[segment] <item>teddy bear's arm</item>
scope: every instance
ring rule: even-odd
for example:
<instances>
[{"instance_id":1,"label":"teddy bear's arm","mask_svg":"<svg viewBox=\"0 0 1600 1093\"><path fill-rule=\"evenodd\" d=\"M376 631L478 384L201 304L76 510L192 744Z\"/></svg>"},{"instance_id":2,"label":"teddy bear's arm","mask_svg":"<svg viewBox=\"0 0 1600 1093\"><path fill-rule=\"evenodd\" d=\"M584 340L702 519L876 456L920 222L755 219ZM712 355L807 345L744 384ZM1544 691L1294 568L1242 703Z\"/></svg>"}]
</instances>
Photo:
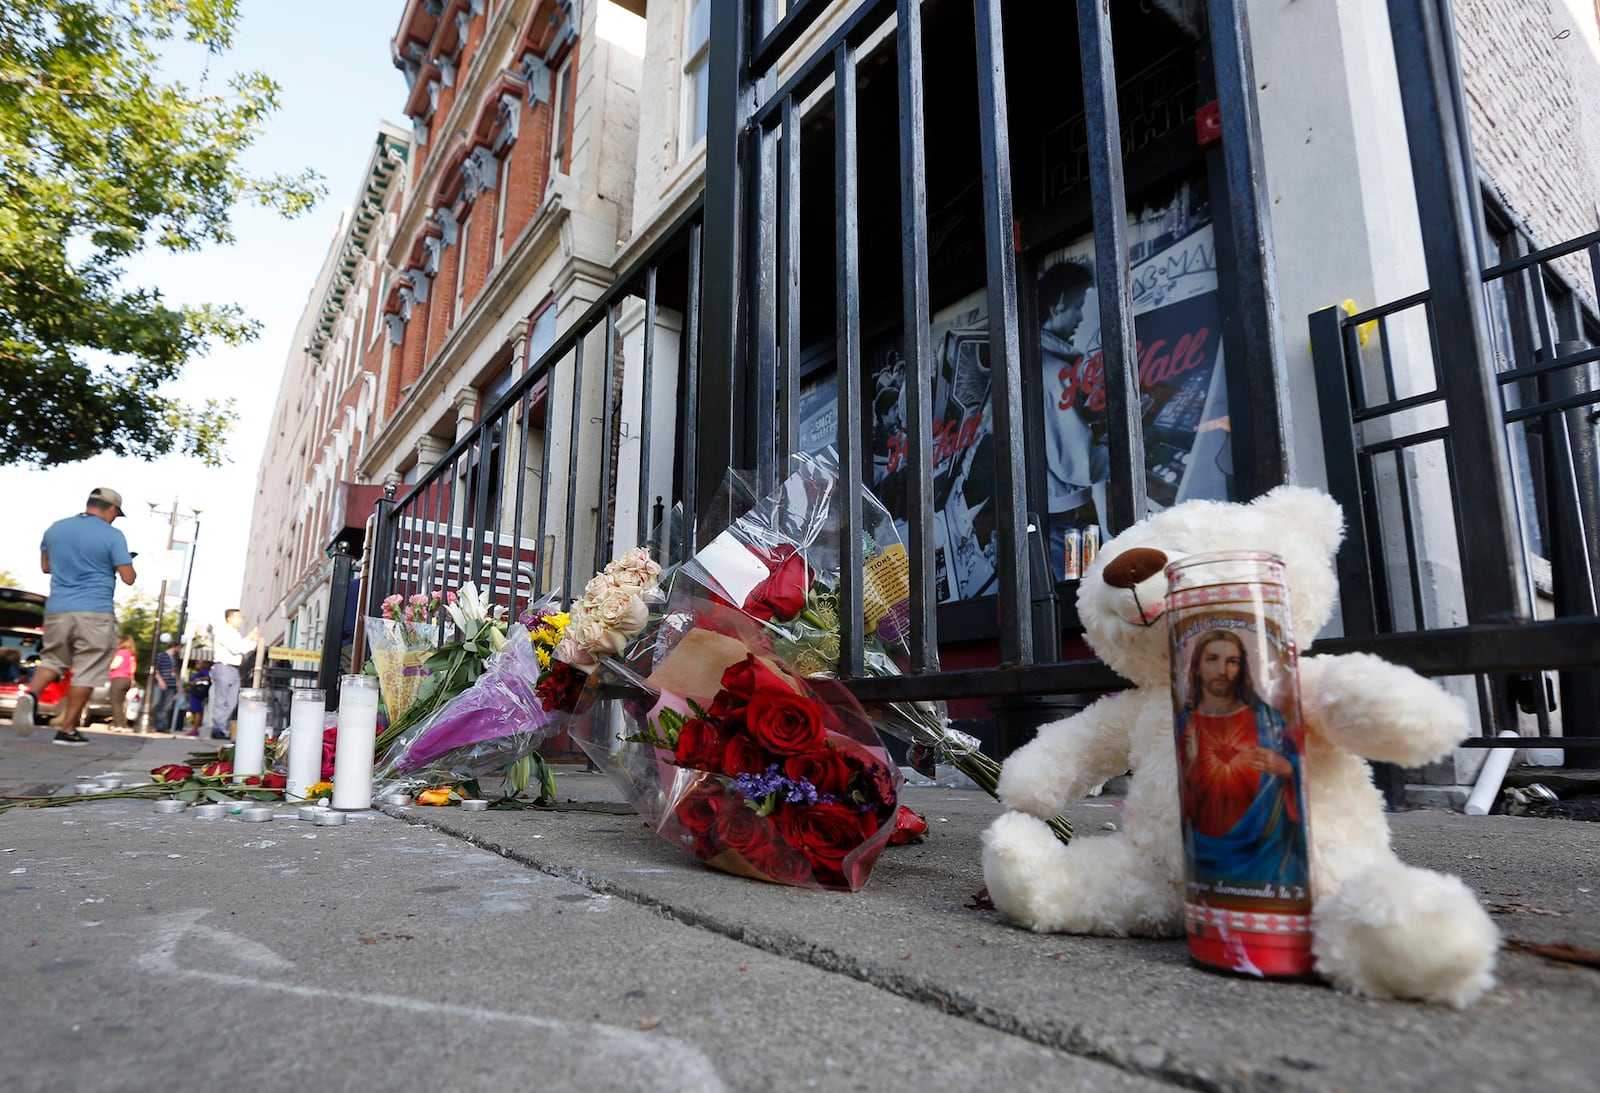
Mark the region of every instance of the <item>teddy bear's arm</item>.
<instances>
[{"instance_id":1,"label":"teddy bear's arm","mask_svg":"<svg viewBox=\"0 0 1600 1093\"><path fill-rule=\"evenodd\" d=\"M1408 766L1420 765L1440 758L1469 733L1471 726L1464 704L1436 684L1414 672L1370 654L1358 653L1303 658L1300 662L1301 707L1308 726L1338 747L1365 758Z\"/></svg>"},{"instance_id":2,"label":"teddy bear's arm","mask_svg":"<svg viewBox=\"0 0 1600 1093\"><path fill-rule=\"evenodd\" d=\"M1126 692L1102 698L1077 714L1041 727L1034 740L1012 754L1004 763L998 785L999 800L1009 810L1025 812L1043 819L1056 815L1070 801L1075 800L1101 782L1130 770L1129 738L1138 712L1136 692Z\"/></svg>"}]
</instances>

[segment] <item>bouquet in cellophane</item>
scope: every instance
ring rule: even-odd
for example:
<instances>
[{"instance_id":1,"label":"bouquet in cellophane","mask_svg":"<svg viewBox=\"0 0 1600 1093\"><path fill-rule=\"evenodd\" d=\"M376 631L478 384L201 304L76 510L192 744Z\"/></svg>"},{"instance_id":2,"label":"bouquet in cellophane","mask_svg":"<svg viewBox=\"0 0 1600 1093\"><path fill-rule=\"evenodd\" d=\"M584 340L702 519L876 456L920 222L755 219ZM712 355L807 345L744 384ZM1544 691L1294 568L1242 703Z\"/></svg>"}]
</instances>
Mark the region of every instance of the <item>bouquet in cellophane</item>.
<instances>
[{"instance_id":1,"label":"bouquet in cellophane","mask_svg":"<svg viewBox=\"0 0 1600 1093\"><path fill-rule=\"evenodd\" d=\"M703 595L734 607L763 628L775 657L809 680L836 676L840 651L840 574L843 564L860 567L865 675L875 677L897 676L909 654L910 589L908 555L887 509L870 492L862 491L862 540L849 549L842 541L841 480L836 452L831 450L794 456L791 473L772 494L755 502L681 566L676 587L685 595ZM997 795L1000 763L981 751L978 739L952 728L942 701L902 701L870 704L866 713L886 733L912 745L912 754L942 757L991 795ZM1058 816L1050 824L1064 842L1071 837L1070 823Z\"/></svg>"},{"instance_id":2,"label":"bouquet in cellophane","mask_svg":"<svg viewBox=\"0 0 1600 1093\"><path fill-rule=\"evenodd\" d=\"M654 830L708 864L724 871L787 885L852 891L861 887L894 830L900 774L862 708L837 680L802 678L773 655L764 634L735 610L677 595L650 641L660 657L646 677L614 658L598 663L571 733L593 762L610 776Z\"/></svg>"},{"instance_id":3,"label":"bouquet in cellophane","mask_svg":"<svg viewBox=\"0 0 1600 1093\"><path fill-rule=\"evenodd\" d=\"M365 629L373 666L378 678L381 695L390 720L400 719L414 701L429 670L424 666L437 643L438 627L432 620L441 607L441 595L417 593L408 598L393 594L382 601L381 616L365 618Z\"/></svg>"},{"instance_id":4,"label":"bouquet in cellophane","mask_svg":"<svg viewBox=\"0 0 1600 1093\"><path fill-rule=\"evenodd\" d=\"M521 795L536 776L540 799L554 798L553 779L536 748L565 727L578 693L561 687L558 677L569 670L550 656L561 640L569 620L553 593L522 614L480 668L471 666L472 683L427 717L402 731L383 751L375 775L376 793L466 783L497 771L505 774L509 798ZM464 590L470 609L476 594L468 585ZM464 615L456 624L465 631L472 619Z\"/></svg>"}]
</instances>

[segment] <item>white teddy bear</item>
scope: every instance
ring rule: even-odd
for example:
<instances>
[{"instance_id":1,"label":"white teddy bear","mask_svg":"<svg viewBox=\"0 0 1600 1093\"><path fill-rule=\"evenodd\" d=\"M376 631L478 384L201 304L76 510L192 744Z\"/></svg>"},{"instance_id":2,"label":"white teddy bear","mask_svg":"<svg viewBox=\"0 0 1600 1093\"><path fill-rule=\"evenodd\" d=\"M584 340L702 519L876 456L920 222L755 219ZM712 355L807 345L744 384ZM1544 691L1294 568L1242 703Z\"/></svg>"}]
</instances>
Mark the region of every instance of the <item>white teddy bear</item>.
<instances>
[{"instance_id":1,"label":"white teddy bear","mask_svg":"<svg viewBox=\"0 0 1600 1093\"><path fill-rule=\"evenodd\" d=\"M1138 688L1106 697L1073 716L1046 726L1003 764L998 796L1008 810L984 834L983 870L992 902L1007 919L1036 931L1119 936L1182 936L1184 927L1184 862L1165 605L1167 564L1192 554L1243 549L1272 551L1284 559L1298 645L1307 647L1331 616L1336 590L1333 559L1343 533L1342 514L1333 499L1317 491L1285 485L1247 504L1193 500L1152 515L1107 542L1080 582L1078 613L1097 655ZM1317 972L1339 988L1359 993L1427 999L1465 1006L1492 986L1498 931L1462 880L1404 865L1393 855L1382 801L1363 758L1416 766L1444 756L1470 729L1461 701L1413 672L1368 654L1301 658L1300 677L1311 844L1313 953ZM1060 843L1042 821L1107 779L1132 770L1121 826L1115 834Z\"/></svg>"}]
</instances>

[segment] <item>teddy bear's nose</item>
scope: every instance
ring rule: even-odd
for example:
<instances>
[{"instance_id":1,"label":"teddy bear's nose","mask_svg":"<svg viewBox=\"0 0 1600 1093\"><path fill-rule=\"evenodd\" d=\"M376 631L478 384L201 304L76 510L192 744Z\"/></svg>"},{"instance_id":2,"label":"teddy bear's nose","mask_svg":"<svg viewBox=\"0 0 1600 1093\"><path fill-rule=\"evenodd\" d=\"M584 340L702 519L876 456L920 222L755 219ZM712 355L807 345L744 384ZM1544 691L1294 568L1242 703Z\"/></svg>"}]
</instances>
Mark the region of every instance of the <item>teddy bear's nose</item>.
<instances>
[{"instance_id":1,"label":"teddy bear's nose","mask_svg":"<svg viewBox=\"0 0 1600 1093\"><path fill-rule=\"evenodd\" d=\"M1132 548L1122 553L1107 563L1103 571L1103 578L1109 586L1124 589L1131 588L1165 568L1168 558L1162 551L1152 548Z\"/></svg>"}]
</instances>

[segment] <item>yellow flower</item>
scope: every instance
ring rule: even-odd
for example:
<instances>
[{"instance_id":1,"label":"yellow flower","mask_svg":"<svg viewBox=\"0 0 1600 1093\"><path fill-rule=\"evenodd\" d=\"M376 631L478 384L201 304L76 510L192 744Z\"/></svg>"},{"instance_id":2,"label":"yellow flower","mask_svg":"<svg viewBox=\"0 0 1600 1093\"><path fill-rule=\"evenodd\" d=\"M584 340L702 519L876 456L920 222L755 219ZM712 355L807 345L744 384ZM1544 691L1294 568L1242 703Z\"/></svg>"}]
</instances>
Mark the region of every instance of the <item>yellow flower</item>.
<instances>
[{"instance_id":1,"label":"yellow flower","mask_svg":"<svg viewBox=\"0 0 1600 1093\"><path fill-rule=\"evenodd\" d=\"M305 796L306 800L330 799L334 788L332 782L323 781L313 785L306 790Z\"/></svg>"},{"instance_id":2,"label":"yellow flower","mask_svg":"<svg viewBox=\"0 0 1600 1093\"><path fill-rule=\"evenodd\" d=\"M541 667L547 669L551 666L552 659L549 651L542 647L536 647L535 652Z\"/></svg>"}]
</instances>

